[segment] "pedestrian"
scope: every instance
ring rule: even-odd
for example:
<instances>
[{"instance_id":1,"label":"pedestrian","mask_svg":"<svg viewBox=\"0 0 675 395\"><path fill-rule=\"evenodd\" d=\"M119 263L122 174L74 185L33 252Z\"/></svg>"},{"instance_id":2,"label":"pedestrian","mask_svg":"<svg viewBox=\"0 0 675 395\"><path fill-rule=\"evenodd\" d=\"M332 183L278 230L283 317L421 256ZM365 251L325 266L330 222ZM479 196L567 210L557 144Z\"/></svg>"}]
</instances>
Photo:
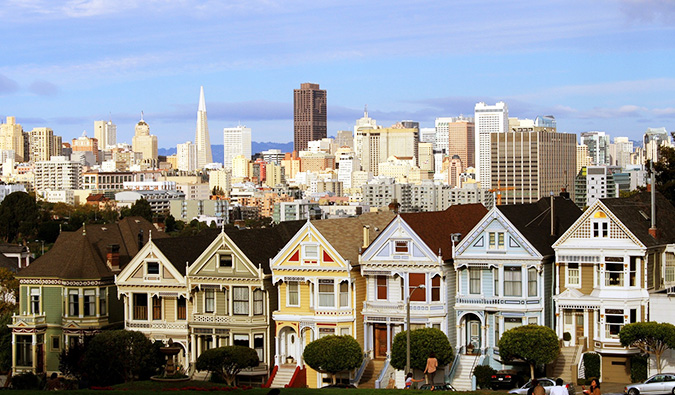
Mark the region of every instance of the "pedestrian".
<instances>
[{"instance_id":1,"label":"pedestrian","mask_svg":"<svg viewBox=\"0 0 675 395\"><path fill-rule=\"evenodd\" d=\"M530 388L528 390L527 395L546 395L545 389L540 385L539 381L536 378L532 379L532 380Z\"/></svg>"},{"instance_id":2,"label":"pedestrian","mask_svg":"<svg viewBox=\"0 0 675 395\"><path fill-rule=\"evenodd\" d=\"M591 381L590 390L589 388L590 394L588 395L601 395L600 386L598 381L596 380L598 379L593 378Z\"/></svg>"},{"instance_id":3,"label":"pedestrian","mask_svg":"<svg viewBox=\"0 0 675 395\"><path fill-rule=\"evenodd\" d=\"M428 357L424 373L427 377L427 383L431 385L431 390L435 390L434 382L434 378L438 365L438 361L434 352L431 352Z\"/></svg>"},{"instance_id":4,"label":"pedestrian","mask_svg":"<svg viewBox=\"0 0 675 395\"><path fill-rule=\"evenodd\" d=\"M550 395L569 395L567 390L563 385L563 381L561 378L557 378L555 384L556 385L552 387L550 391Z\"/></svg>"},{"instance_id":5,"label":"pedestrian","mask_svg":"<svg viewBox=\"0 0 675 395\"><path fill-rule=\"evenodd\" d=\"M413 374L412 373L408 373L406 377L404 390L405 389L411 389L412 383L415 382L420 382L423 380L417 380L413 378Z\"/></svg>"}]
</instances>

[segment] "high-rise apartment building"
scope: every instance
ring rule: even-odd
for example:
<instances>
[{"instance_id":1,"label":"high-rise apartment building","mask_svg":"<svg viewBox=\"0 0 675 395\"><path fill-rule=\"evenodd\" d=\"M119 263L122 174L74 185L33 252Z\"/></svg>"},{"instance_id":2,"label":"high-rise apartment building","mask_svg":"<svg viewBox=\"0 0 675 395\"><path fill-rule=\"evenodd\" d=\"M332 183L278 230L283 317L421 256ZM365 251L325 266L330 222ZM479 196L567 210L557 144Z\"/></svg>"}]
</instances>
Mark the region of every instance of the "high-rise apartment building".
<instances>
[{"instance_id":1,"label":"high-rise apartment building","mask_svg":"<svg viewBox=\"0 0 675 395\"><path fill-rule=\"evenodd\" d=\"M197 122L195 138L195 144L197 148L197 167L200 169L204 168L207 164L213 162L212 154L209 135L207 118L207 114L204 95L203 85L200 89L200 95L197 116Z\"/></svg>"},{"instance_id":2,"label":"high-rise apartment building","mask_svg":"<svg viewBox=\"0 0 675 395\"><path fill-rule=\"evenodd\" d=\"M601 131L590 131L581 133L580 138L582 144L587 146L589 155L592 159L593 165L600 166L604 166L609 165L609 154L610 136Z\"/></svg>"},{"instance_id":3,"label":"high-rise apartment building","mask_svg":"<svg viewBox=\"0 0 675 395\"><path fill-rule=\"evenodd\" d=\"M177 170L182 171L191 172L197 170L197 145L189 141L182 144L177 144Z\"/></svg>"},{"instance_id":4,"label":"high-rise apartment building","mask_svg":"<svg viewBox=\"0 0 675 395\"><path fill-rule=\"evenodd\" d=\"M390 156L403 157L413 157L417 158L417 144L419 132L418 129L394 128L381 128L377 129L360 129L355 140L360 145L356 148L361 153L360 157L362 169L367 172L371 172L374 176L378 174L378 164L386 161Z\"/></svg>"},{"instance_id":5,"label":"high-rise apartment building","mask_svg":"<svg viewBox=\"0 0 675 395\"><path fill-rule=\"evenodd\" d=\"M519 132L511 131L506 133L496 132L491 134L491 184L493 188L499 187L506 190L501 191L501 204L529 203L534 202L553 193L557 194L564 188L571 192L576 174L576 134L542 131L529 131Z\"/></svg>"},{"instance_id":6,"label":"high-rise apartment building","mask_svg":"<svg viewBox=\"0 0 675 395\"><path fill-rule=\"evenodd\" d=\"M86 130L80 137L76 139L72 139L72 152L92 152L93 156L96 163L100 163L99 154L99 149L98 140L95 138L90 138L86 136Z\"/></svg>"},{"instance_id":7,"label":"high-rise apartment building","mask_svg":"<svg viewBox=\"0 0 675 395\"><path fill-rule=\"evenodd\" d=\"M317 140L327 137L327 99L326 90L321 90L319 84L307 83L301 83L301 89L294 89L294 150L299 152L307 149L307 142Z\"/></svg>"},{"instance_id":8,"label":"high-rise apartment building","mask_svg":"<svg viewBox=\"0 0 675 395\"><path fill-rule=\"evenodd\" d=\"M34 187L36 192L42 192L46 190L71 190L80 189L80 182L82 170L80 163L72 161L63 156L53 156L48 160L35 162L35 176Z\"/></svg>"},{"instance_id":9,"label":"high-rise apartment building","mask_svg":"<svg viewBox=\"0 0 675 395\"><path fill-rule=\"evenodd\" d=\"M352 177L353 173L360 170L360 161L356 156L354 152L345 152L340 154L339 161L339 166L337 171L337 175L338 181L342 182L343 189L348 189L352 188Z\"/></svg>"},{"instance_id":10,"label":"high-rise apartment building","mask_svg":"<svg viewBox=\"0 0 675 395\"><path fill-rule=\"evenodd\" d=\"M30 150L30 159L32 162L45 161L49 160L53 156L61 156L62 139L61 136L55 136L52 129L44 127L38 127L40 128L35 128L29 132Z\"/></svg>"},{"instance_id":11,"label":"high-rise apartment building","mask_svg":"<svg viewBox=\"0 0 675 395\"><path fill-rule=\"evenodd\" d=\"M619 197L619 189L616 184L613 171L609 166L584 166L579 172L575 179L575 187L574 202L581 208L588 207L594 203L599 199Z\"/></svg>"},{"instance_id":12,"label":"high-rise apartment building","mask_svg":"<svg viewBox=\"0 0 675 395\"><path fill-rule=\"evenodd\" d=\"M481 188L492 189L491 168L491 134L496 133L505 133L508 129L508 106L503 102L499 102L494 105L488 105L483 102L480 102L475 105L475 154L474 159L476 170L477 181L481 182Z\"/></svg>"},{"instance_id":13,"label":"high-rise apartment building","mask_svg":"<svg viewBox=\"0 0 675 395\"><path fill-rule=\"evenodd\" d=\"M157 136L150 134L149 125L144 120L141 114L141 120L135 125L135 134L132 139L132 148L134 152L142 153L142 160L151 160L156 161L158 156L158 151Z\"/></svg>"},{"instance_id":14,"label":"high-rise apartment building","mask_svg":"<svg viewBox=\"0 0 675 395\"><path fill-rule=\"evenodd\" d=\"M18 162L24 161L24 143L23 130L21 125L16 123L16 118L13 116L8 116L5 123L0 124L0 150L13 150L16 157L12 158Z\"/></svg>"},{"instance_id":15,"label":"high-rise apartment building","mask_svg":"<svg viewBox=\"0 0 675 395\"><path fill-rule=\"evenodd\" d=\"M610 166L617 166L625 169L629 165L631 164L631 156L633 153L633 142L628 139L628 137L615 137L614 142L610 144L609 148Z\"/></svg>"},{"instance_id":16,"label":"high-rise apartment building","mask_svg":"<svg viewBox=\"0 0 675 395\"><path fill-rule=\"evenodd\" d=\"M474 119L470 117L458 116L460 117L445 117L437 118L435 122L436 138L436 150L450 157L458 155L465 167L471 167L475 166L474 160L475 146L475 126Z\"/></svg>"},{"instance_id":17,"label":"high-rise apartment building","mask_svg":"<svg viewBox=\"0 0 675 395\"><path fill-rule=\"evenodd\" d=\"M244 126L240 125L232 128L224 128L223 132L224 140L224 160L223 164L225 169L231 169L233 165L233 159L238 156L243 156L248 159L251 160L252 150L251 129Z\"/></svg>"},{"instance_id":18,"label":"high-rise apartment building","mask_svg":"<svg viewBox=\"0 0 675 395\"><path fill-rule=\"evenodd\" d=\"M105 150L116 145L117 144L116 137L116 126L111 120L107 121L102 120L94 122L94 136L98 141L98 145L101 150Z\"/></svg>"},{"instance_id":19,"label":"high-rise apartment building","mask_svg":"<svg viewBox=\"0 0 675 395\"><path fill-rule=\"evenodd\" d=\"M592 166L592 160L588 154L588 147L582 144L578 144L576 148L576 174L578 174L582 167L588 166Z\"/></svg>"}]
</instances>

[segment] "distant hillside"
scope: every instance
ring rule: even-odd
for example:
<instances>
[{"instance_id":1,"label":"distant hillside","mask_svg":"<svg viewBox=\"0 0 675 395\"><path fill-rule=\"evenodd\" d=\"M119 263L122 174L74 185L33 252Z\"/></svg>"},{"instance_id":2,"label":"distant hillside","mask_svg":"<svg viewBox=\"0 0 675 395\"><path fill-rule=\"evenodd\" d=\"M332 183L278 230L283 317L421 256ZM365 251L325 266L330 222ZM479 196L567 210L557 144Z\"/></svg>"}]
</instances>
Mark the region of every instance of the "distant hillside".
<instances>
[{"instance_id":1,"label":"distant hillside","mask_svg":"<svg viewBox=\"0 0 675 395\"><path fill-rule=\"evenodd\" d=\"M284 143L270 142L254 142L252 144L252 154L259 153L266 150L273 149L278 149L284 152L292 152L293 148L293 142ZM212 145L212 155L215 162L222 162L224 154L224 149L223 145ZM175 155L178 150L175 147L171 148L158 148L158 155L163 156Z\"/></svg>"}]
</instances>

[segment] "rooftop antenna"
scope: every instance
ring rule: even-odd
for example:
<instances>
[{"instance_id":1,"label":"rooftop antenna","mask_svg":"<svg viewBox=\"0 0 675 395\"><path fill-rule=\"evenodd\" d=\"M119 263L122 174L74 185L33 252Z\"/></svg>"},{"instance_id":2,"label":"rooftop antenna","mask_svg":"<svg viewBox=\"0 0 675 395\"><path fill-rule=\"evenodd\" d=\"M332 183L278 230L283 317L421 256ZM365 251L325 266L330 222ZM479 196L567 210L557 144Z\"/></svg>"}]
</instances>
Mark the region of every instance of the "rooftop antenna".
<instances>
[{"instance_id":1,"label":"rooftop antenna","mask_svg":"<svg viewBox=\"0 0 675 395\"><path fill-rule=\"evenodd\" d=\"M144 113L145 112L141 111L141 121L144 121Z\"/></svg>"}]
</instances>

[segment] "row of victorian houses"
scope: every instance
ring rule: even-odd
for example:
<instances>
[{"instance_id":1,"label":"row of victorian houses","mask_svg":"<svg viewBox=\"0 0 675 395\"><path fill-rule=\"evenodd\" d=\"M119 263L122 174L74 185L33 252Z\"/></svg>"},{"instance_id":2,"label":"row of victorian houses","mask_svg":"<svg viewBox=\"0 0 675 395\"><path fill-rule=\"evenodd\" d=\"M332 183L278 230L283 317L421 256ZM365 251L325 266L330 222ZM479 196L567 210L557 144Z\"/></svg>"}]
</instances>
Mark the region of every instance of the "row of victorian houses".
<instances>
[{"instance_id":1,"label":"row of victorian houses","mask_svg":"<svg viewBox=\"0 0 675 395\"><path fill-rule=\"evenodd\" d=\"M127 218L114 225L93 225L74 232L62 232L52 249L18 274L20 285L20 312L12 321L13 371L58 372L58 353L70 344L107 328L122 327L143 332L152 340L173 341L182 347L178 363L190 374L197 358L205 349L227 345L243 345L256 349L262 365L241 373L240 380L282 386L286 384L321 387L327 378L303 364L302 354L306 344L324 335L352 335L362 345L367 357L361 368L342 377L356 384L377 386L393 377L401 388L404 374L388 365L394 335L406 329L406 304L411 306L410 328L434 327L446 333L458 356L445 373L457 388L471 389L470 371L477 363L502 368L497 343L503 332L520 325L535 324L553 327L561 339L566 331L572 336L560 375L575 375L583 352L598 352L602 358L602 380L629 381L630 356L637 351L619 346L618 331L629 322L666 320L675 284L675 210L666 199L657 194L656 229L651 226L649 195L642 194L629 198L599 200L583 213L569 198L553 197L529 204L500 206L488 210L480 204L455 205L442 212L396 214L392 212L368 213L355 218L286 222L270 228L239 230L208 230L194 237L169 238L143 219Z\"/></svg>"}]
</instances>

